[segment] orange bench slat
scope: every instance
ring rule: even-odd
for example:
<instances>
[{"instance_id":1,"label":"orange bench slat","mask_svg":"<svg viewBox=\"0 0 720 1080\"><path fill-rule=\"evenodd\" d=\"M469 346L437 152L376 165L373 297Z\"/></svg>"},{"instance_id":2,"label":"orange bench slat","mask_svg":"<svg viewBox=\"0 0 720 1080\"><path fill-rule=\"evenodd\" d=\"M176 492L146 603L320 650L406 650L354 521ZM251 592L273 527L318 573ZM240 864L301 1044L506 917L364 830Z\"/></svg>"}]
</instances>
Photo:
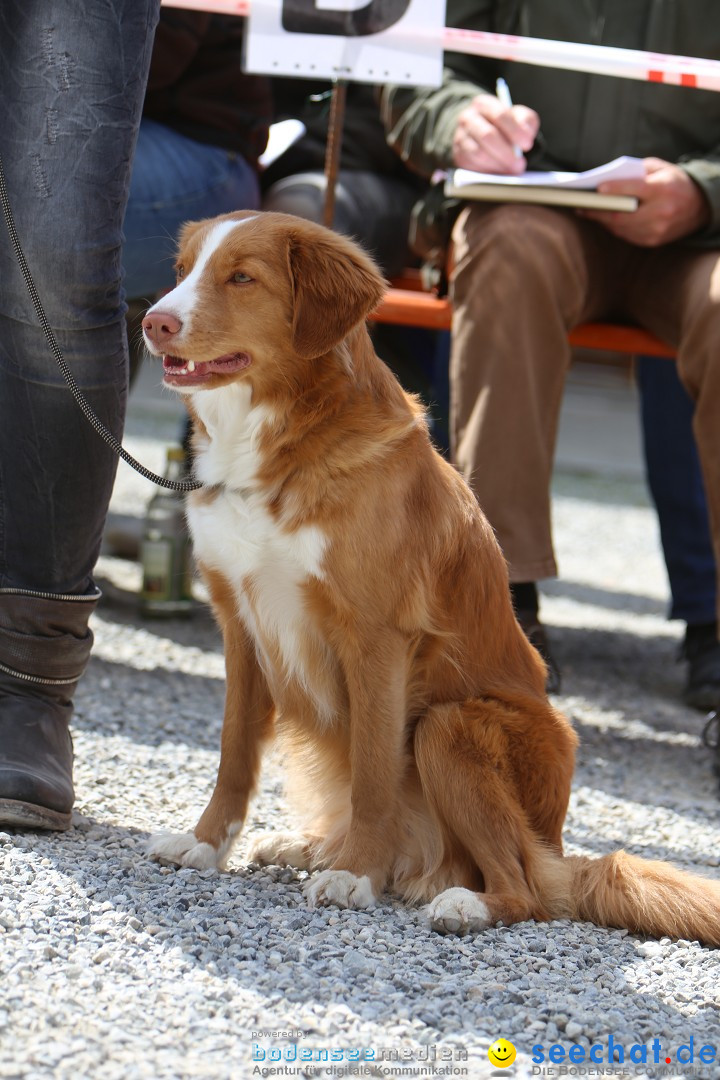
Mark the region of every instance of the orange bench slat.
<instances>
[{"instance_id":1,"label":"orange bench slat","mask_svg":"<svg viewBox=\"0 0 720 1080\"><path fill-rule=\"evenodd\" d=\"M608 323L593 323L580 324L569 332L568 337L571 346L576 347L635 355L648 355L675 359L675 349L659 339L649 332L639 327Z\"/></svg>"},{"instance_id":2,"label":"orange bench slat","mask_svg":"<svg viewBox=\"0 0 720 1080\"><path fill-rule=\"evenodd\" d=\"M417 327L434 330L450 330L453 310L449 300L423 289L419 275L408 272L400 278L394 279L377 309L370 316L371 320L382 323ZM579 325L568 333L568 341L573 347L635 355L643 354L669 358L675 358L675 350L649 332L638 327L609 323L593 322Z\"/></svg>"},{"instance_id":3,"label":"orange bench slat","mask_svg":"<svg viewBox=\"0 0 720 1080\"><path fill-rule=\"evenodd\" d=\"M451 303L446 299L438 297L432 293L390 287L387 291L382 302L370 317L375 321L399 325L414 326L427 329L446 330L450 329L452 313Z\"/></svg>"}]
</instances>

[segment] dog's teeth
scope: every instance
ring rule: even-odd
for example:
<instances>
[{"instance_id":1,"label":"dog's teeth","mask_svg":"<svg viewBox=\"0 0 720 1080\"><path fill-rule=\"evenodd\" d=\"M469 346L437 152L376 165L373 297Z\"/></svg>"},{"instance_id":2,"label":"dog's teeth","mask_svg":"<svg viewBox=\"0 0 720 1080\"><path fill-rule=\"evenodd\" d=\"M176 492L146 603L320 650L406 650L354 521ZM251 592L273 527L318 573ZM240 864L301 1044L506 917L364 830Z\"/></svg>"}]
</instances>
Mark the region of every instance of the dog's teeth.
<instances>
[{"instance_id":1,"label":"dog's teeth","mask_svg":"<svg viewBox=\"0 0 720 1080\"><path fill-rule=\"evenodd\" d=\"M186 370L191 373L195 370L195 362L191 360L191 361L188 362Z\"/></svg>"}]
</instances>

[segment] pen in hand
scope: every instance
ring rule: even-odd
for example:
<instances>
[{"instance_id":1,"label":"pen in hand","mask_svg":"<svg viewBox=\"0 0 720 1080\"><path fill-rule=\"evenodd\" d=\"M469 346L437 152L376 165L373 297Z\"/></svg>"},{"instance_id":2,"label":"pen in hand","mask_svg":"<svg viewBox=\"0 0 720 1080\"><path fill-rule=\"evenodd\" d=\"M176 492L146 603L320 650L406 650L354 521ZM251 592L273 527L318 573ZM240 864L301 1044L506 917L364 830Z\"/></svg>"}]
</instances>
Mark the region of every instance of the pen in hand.
<instances>
[{"instance_id":1,"label":"pen in hand","mask_svg":"<svg viewBox=\"0 0 720 1080\"><path fill-rule=\"evenodd\" d=\"M496 96L505 108L511 108L513 104L508 86L504 78L500 77L496 80ZM516 158L521 158L523 155L521 148L517 145L513 143L513 151Z\"/></svg>"}]
</instances>

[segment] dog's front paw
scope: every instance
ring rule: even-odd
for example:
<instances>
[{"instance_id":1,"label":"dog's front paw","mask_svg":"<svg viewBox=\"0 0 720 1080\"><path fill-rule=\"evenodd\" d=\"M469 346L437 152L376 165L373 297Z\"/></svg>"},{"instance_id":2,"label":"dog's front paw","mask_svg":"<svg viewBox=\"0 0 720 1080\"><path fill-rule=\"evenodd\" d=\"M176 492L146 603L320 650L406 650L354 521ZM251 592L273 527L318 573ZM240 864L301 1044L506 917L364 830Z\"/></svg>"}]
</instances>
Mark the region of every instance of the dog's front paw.
<instances>
[{"instance_id":1,"label":"dog's front paw","mask_svg":"<svg viewBox=\"0 0 720 1080\"><path fill-rule=\"evenodd\" d=\"M151 837L147 850L149 856L163 863L170 863L178 866L194 868L199 870L215 868L219 867L219 852L210 844L198 841L194 833L177 833L163 832Z\"/></svg>"},{"instance_id":2,"label":"dog's front paw","mask_svg":"<svg viewBox=\"0 0 720 1080\"><path fill-rule=\"evenodd\" d=\"M325 870L316 875L306 888L306 896L311 907L322 905L331 905L347 908L366 908L374 905L375 897L370 879L366 876L358 877L350 872L342 870Z\"/></svg>"},{"instance_id":3,"label":"dog's front paw","mask_svg":"<svg viewBox=\"0 0 720 1080\"><path fill-rule=\"evenodd\" d=\"M248 861L264 865L273 865L286 866L301 870L309 869L311 861L310 848L306 838L300 834L285 832L268 832L257 835L249 844L247 856Z\"/></svg>"},{"instance_id":4,"label":"dog's front paw","mask_svg":"<svg viewBox=\"0 0 720 1080\"><path fill-rule=\"evenodd\" d=\"M453 887L439 894L425 910L433 930L445 934L449 933L461 935L480 931L490 926L492 921L489 909L477 893L462 887Z\"/></svg>"}]
</instances>

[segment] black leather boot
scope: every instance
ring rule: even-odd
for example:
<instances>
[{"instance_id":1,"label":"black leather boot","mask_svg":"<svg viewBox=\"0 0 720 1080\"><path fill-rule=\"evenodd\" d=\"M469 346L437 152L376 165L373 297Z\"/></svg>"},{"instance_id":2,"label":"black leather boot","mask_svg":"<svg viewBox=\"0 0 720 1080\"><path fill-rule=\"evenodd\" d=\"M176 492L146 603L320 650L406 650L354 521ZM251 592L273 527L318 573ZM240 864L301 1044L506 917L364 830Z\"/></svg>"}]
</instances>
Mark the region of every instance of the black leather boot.
<instances>
[{"instance_id":1,"label":"black leather boot","mask_svg":"<svg viewBox=\"0 0 720 1080\"><path fill-rule=\"evenodd\" d=\"M686 704L701 711L720 710L720 645L717 622L697 625L688 624L686 631L685 638L680 651L680 658L688 661L688 673L683 698Z\"/></svg>"},{"instance_id":2,"label":"black leather boot","mask_svg":"<svg viewBox=\"0 0 720 1080\"><path fill-rule=\"evenodd\" d=\"M62 595L15 589L0 589L0 825L58 830L70 827L74 793L72 778L73 749L69 729L74 691L87 663L94 638L87 624L101 594L98 590L82 595Z\"/></svg>"}]
</instances>

